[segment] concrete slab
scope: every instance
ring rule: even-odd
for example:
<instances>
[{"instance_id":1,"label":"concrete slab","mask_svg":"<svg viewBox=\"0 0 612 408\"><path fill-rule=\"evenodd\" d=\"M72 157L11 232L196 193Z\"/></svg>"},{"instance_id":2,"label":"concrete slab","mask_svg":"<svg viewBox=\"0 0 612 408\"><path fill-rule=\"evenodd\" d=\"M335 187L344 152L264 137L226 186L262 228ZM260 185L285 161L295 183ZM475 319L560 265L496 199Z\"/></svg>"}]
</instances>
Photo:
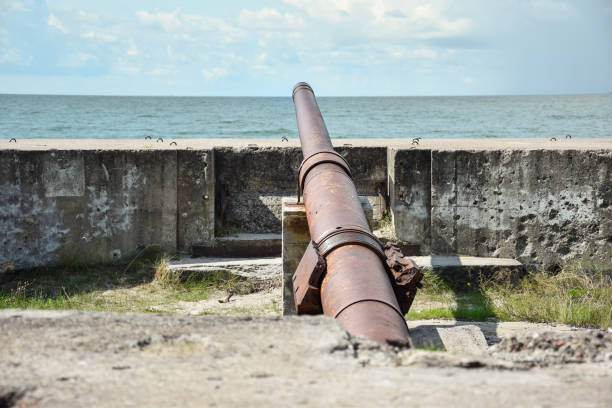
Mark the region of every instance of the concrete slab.
<instances>
[{"instance_id":1,"label":"concrete slab","mask_svg":"<svg viewBox=\"0 0 612 408\"><path fill-rule=\"evenodd\" d=\"M11 143L8 138L0 140L0 150L48 150L52 149L65 150L132 150L136 149L159 150L187 150L208 149L216 147L258 148L263 147L283 147L300 148L299 138L291 138L287 141L282 141L278 138L206 138L182 139L176 140L177 145L170 145L170 140L159 142L142 139L18 139L16 143ZM562 139L554 142L543 138L507 138L485 139L468 139L464 138L450 139L425 138L420 140L418 145L412 145L412 138L384 138L376 139L352 138L342 139L332 138L333 145L338 149L348 147L393 147L417 150L467 150L561 150L570 149L579 150L612 149L612 138L584 138Z\"/></svg>"},{"instance_id":2,"label":"concrete slab","mask_svg":"<svg viewBox=\"0 0 612 408\"><path fill-rule=\"evenodd\" d=\"M463 325L461 326L446 328L438 328L437 330L446 351L457 354L462 354L477 355L486 353L488 347L487 342L481 330L476 325Z\"/></svg>"},{"instance_id":3,"label":"concrete slab","mask_svg":"<svg viewBox=\"0 0 612 408\"><path fill-rule=\"evenodd\" d=\"M197 243L191 246L191 254L195 257L223 257L227 258L238 257L272 257L281 255L281 234L271 233L242 233L232 236L217 237L211 243Z\"/></svg>"},{"instance_id":4,"label":"concrete slab","mask_svg":"<svg viewBox=\"0 0 612 408\"><path fill-rule=\"evenodd\" d=\"M169 265L169 270L182 273L203 275L210 274L227 273L243 277L254 280L272 279L280 277L282 266L281 258L277 257L267 258L227 258L205 257L197 258L185 258L171 261Z\"/></svg>"},{"instance_id":5,"label":"concrete slab","mask_svg":"<svg viewBox=\"0 0 612 408\"><path fill-rule=\"evenodd\" d=\"M463 267L472 267L476 266L481 267L522 267L522 263L514 259L502 258L463 256L459 255L455 256L449 255L445 256L439 255L430 255L428 256L410 256L410 259L420 268L429 268L452 267L460 268Z\"/></svg>"},{"instance_id":6,"label":"concrete slab","mask_svg":"<svg viewBox=\"0 0 612 408\"><path fill-rule=\"evenodd\" d=\"M168 314L128 314L9 310L0 310L0 401L12 401L5 405L57 407L176 406L185 407L224 406L396 406L405 405L425 407L454 406L612 406L610 365L605 363L572 364L534 369L513 369L511 363L484 357L466 357L437 352L398 350L350 336L330 317L252 317L184 316ZM13 401L8 397L15 394L20 396Z\"/></svg>"},{"instance_id":7,"label":"concrete slab","mask_svg":"<svg viewBox=\"0 0 612 408\"><path fill-rule=\"evenodd\" d=\"M526 268L522 263L514 259L466 256L458 255L431 255L427 256L412 256L408 257L421 269L430 269L436 274L452 288L459 290L468 286L476 287L482 282L502 274L504 279L508 279L512 281L516 281L526 273Z\"/></svg>"}]
</instances>

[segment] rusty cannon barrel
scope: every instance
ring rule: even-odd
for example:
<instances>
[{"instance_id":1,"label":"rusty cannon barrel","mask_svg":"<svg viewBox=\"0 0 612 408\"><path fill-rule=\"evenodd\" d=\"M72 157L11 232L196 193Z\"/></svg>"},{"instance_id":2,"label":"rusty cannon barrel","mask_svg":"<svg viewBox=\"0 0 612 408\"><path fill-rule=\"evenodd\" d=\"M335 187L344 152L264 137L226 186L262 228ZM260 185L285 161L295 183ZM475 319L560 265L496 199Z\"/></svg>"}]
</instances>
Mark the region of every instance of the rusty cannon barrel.
<instances>
[{"instance_id":1,"label":"rusty cannon barrel","mask_svg":"<svg viewBox=\"0 0 612 408\"><path fill-rule=\"evenodd\" d=\"M354 185L349 165L343 157L335 152L311 87L303 82L294 86L293 97L303 157L298 176L298 203L303 196L311 241L293 277L293 287L297 314L323 314L336 318L349 333L363 336L379 342L400 345L410 345L409 333L404 317L420 282L420 272L408 261L392 249L387 248L387 253L379 240L372 234ZM408 281L409 285L401 285L401 280Z\"/></svg>"}]
</instances>

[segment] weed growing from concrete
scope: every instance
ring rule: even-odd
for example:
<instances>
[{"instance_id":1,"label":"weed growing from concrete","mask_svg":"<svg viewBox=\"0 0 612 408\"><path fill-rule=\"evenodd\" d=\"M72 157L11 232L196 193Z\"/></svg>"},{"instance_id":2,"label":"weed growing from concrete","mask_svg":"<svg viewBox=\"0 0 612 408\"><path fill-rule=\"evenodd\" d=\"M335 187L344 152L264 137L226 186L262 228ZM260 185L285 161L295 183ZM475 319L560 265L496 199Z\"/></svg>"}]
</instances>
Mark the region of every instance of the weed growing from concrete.
<instances>
[{"instance_id":1,"label":"weed growing from concrete","mask_svg":"<svg viewBox=\"0 0 612 408\"><path fill-rule=\"evenodd\" d=\"M501 271L493 278L480 282L476 285L466 285L463 290L454 289L432 270L424 270L423 289L419 291L412 307L407 315L407 319L450 319L480 321L492 320L513 321L551 322L582 326L606 328L612 327L612 273L609 267L594 265L578 261L568 263L556 271L542 269L530 272L520 280L512 279L510 271Z\"/></svg>"},{"instance_id":2,"label":"weed growing from concrete","mask_svg":"<svg viewBox=\"0 0 612 408\"><path fill-rule=\"evenodd\" d=\"M530 273L517 284L498 280L483 284L483 291L496 315L500 320L524 320L540 322L558 322L580 326L608 328L612 326L612 272L601 267L583 262L575 261L565 265L557 272L541 270Z\"/></svg>"}]
</instances>

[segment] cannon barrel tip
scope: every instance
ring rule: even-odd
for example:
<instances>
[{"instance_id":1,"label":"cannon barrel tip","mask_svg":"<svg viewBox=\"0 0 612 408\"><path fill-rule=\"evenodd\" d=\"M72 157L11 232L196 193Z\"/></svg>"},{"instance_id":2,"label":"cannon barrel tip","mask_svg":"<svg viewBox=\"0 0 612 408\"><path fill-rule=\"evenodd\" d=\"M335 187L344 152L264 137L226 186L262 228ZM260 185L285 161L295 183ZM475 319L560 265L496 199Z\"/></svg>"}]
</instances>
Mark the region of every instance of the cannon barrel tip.
<instances>
[{"instance_id":1,"label":"cannon barrel tip","mask_svg":"<svg viewBox=\"0 0 612 408\"><path fill-rule=\"evenodd\" d=\"M300 89L307 89L311 91L314 95L314 92L310 85L308 83L304 82L299 82L293 87L292 97L294 97L296 92Z\"/></svg>"}]
</instances>

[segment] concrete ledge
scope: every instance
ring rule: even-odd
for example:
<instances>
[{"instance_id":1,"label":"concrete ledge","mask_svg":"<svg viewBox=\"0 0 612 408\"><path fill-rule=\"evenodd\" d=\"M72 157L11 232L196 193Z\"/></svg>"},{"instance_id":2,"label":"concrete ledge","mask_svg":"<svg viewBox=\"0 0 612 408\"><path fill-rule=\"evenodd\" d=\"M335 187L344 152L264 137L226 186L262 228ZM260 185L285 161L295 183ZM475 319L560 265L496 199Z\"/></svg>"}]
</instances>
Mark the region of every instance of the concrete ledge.
<instances>
[{"instance_id":1,"label":"concrete ledge","mask_svg":"<svg viewBox=\"0 0 612 408\"><path fill-rule=\"evenodd\" d=\"M201 257L197 258L183 258L179 260L171 261L168 268L172 272L177 272L191 276L195 275L200 276L208 276L222 274L226 274L226 276L235 275L254 280L261 280L279 278L281 274L282 263L280 258L224 258Z\"/></svg>"},{"instance_id":2,"label":"concrete ledge","mask_svg":"<svg viewBox=\"0 0 612 408\"><path fill-rule=\"evenodd\" d=\"M478 267L486 267L495 268L502 267L521 268L524 266L518 261L513 259L499 258L476 257L470 256L453 256L431 255L429 256L410 256L410 259L420 268L429 268L433 269L443 267L466 268L477 266Z\"/></svg>"},{"instance_id":3,"label":"concrete ledge","mask_svg":"<svg viewBox=\"0 0 612 408\"><path fill-rule=\"evenodd\" d=\"M197 243L192 245L191 253L193 257L224 257L228 258L237 257L268 257L281 255L281 234L253 234L246 233L233 236L217 237L212 244L205 243L201 244Z\"/></svg>"},{"instance_id":4,"label":"concrete ledge","mask_svg":"<svg viewBox=\"0 0 612 408\"><path fill-rule=\"evenodd\" d=\"M479 257L465 256L441 256L433 255L431 256L410 256L410 259L421 269L430 269L452 288L456 290L463 290L469 287L478 287L482 282L492 278L503 276L503 280L516 281L526 273L525 266L518 261L513 259Z\"/></svg>"},{"instance_id":5,"label":"concrete ledge","mask_svg":"<svg viewBox=\"0 0 612 408\"><path fill-rule=\"evenodd\" d=\"M170 138L158 143L154 140L136 139L18 139L16 143L9 143L9 139L0 139L0 150L35 150L42 151L55 149L60 150L192 150L228 147L233 148L245 148L255 151L262 147L283 147L299 148L300 144L298 138L292 138L285 142L275 138L211 138L203 139L173 139L178 145L170 145ZM612 138L585 138L563 139L556 141L551 141L547 139L523 138L471 139L439 139L433 138L421 139L418 145L412 145L412 138L394 139L381 138L377 139L351 138L344 139L332 138L332 142L335 148L366 147L389 147L420 150L565 150L595 150L599 149L612 150Z\"/></svg>"}]
</instances>

